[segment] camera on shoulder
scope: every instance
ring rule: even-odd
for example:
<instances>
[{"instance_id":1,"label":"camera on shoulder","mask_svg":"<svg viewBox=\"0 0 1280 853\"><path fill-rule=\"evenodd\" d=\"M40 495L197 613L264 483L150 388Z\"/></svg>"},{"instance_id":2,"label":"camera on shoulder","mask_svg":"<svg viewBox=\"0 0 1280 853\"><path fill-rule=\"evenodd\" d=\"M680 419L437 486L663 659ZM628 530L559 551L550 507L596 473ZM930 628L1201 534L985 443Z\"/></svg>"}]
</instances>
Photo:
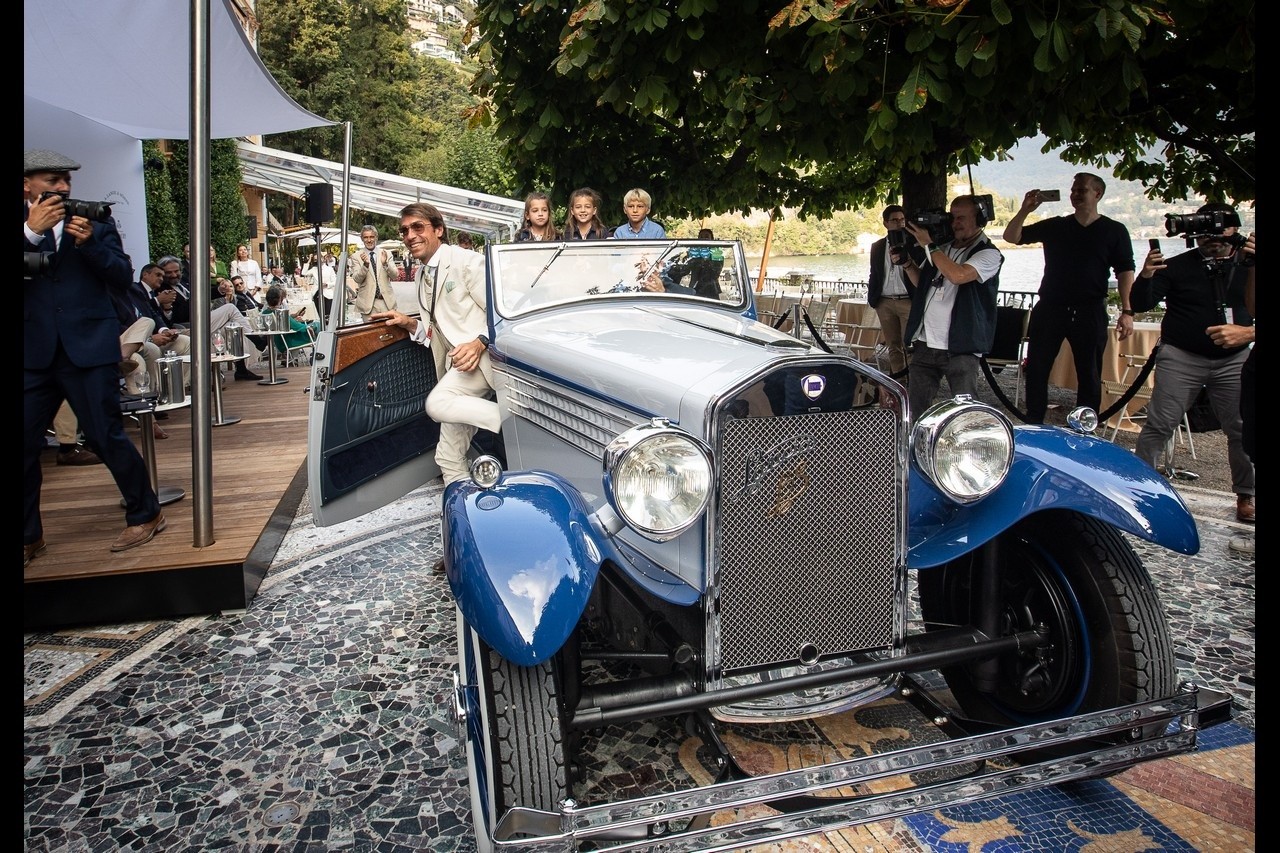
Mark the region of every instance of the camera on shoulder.
<instances>
[{"instance_id":1,"label":"camera on shoulder","mask_svg":"<svg viewBox=\"0 0 1280 853\"><path fill-rule=\"evenodd\" d=\"M40 194L39 200L43 201L51 197L60 197L63 201L65 215L68 219L73 216L79 216L92 221L104 223L111 220L111 203L102 201L86 201L70 198L63 194L53 191L46 191Z\"/></svg>"},{"instance_id":2,"label":"camera on shoulder","mask_svg":"<svg viewBox=\"0 0 1280 853\"><path fill-rule=\"evenodd\" d=\"M951 214L943 209L921 209L910 214L909 221L928 231L932 242L939 243L951 241L954 236L952 225Z\"/></svg>"}]
</instances>

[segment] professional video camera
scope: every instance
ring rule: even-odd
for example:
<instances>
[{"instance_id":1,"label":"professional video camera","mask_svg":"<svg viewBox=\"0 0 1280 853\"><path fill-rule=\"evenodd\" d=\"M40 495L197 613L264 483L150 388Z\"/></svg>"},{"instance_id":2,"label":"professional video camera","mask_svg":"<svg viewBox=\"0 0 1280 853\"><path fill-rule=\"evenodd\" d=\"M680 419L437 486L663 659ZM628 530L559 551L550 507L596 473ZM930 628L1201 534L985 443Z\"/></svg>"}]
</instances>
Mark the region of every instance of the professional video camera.
<instances>
[{"instance_id":1,"label":"professional video camera","mask_svg":"<svg viewBox=\"0 0 1280 853\"><path fill-rule=\"evenodd\" d=\"M24 252L25 270L25 278L29 279L39 275L48 273L52 270L53 253L49 252Z\"/></svg>"},{"instance_id":2,"label":"professional video camera","mask_svg":"<svg viewBox=\"0 0 1280 853\"><path fill-rule=\"evenodd\" d=\"M1204 237L1218 237L1238 251L1247 241L1246 236L1238 232L1228 235L1224 233L1228 228L1240 228L1242 223L1237 212L1233 210L1215 210L1201 213L1185 214L1165 214L1166 237L1180 236L1184 237L1187 249L1193 247L1197 238ZM1253 258L1238 255L1236 262L1243 267L1253 263Z\"/></svg>"},{"instance_id":3,"label":"professional video camera","mask_svg":"<svg viewBox=\"0 0 1280 853\"><path fill-rule=\"evenodd\" d=\"M57 196L63 199L65 215L68 219L73 216L79 216L97 222L108 222L111 218L111 203L100 201L86 201L70 198L61 193L50 191L41 193L40 202L50 197Z\"/></svg>"}]
</instances>

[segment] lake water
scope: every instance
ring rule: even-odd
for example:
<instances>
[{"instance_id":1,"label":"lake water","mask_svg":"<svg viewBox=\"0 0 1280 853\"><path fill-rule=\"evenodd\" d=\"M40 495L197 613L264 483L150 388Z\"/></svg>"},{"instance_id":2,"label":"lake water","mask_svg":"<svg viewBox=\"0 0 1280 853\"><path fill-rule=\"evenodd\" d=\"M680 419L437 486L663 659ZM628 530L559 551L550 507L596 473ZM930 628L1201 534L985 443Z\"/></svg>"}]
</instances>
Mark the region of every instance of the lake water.
<instances>
[{"instance_id":1,"label":"lake water","mask_svg":"<svg viewBox=\"0 0 1280 853\"><path fill-rule=\"evenodd\" d=\"M771 255L766 273L769 279L785 274L788 270L813 274L815 281L867 282L869 275L869 254L846 254L844 255L786 256ZM1000 291L1037 292L1042 278L1044 261L1042 247L1031 246L1002 249L1005 260L1001 270ZM1168 258L1186 251L1184 239L1174 237L1161 239L1162 250ZM1149 249L1146 239L1133 241L1135 266L1139 268ZM760 256L748 257L748 266L754 276L759 270Z\"/></svg>"}]
</instances>

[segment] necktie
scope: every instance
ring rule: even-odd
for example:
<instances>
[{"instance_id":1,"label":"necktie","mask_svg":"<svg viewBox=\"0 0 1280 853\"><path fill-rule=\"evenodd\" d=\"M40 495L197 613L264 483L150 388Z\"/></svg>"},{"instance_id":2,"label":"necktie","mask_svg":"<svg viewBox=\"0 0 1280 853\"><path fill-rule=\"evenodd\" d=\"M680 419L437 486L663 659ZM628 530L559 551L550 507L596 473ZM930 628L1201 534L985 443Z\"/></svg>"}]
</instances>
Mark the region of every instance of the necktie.
<instances>
[{"instance_id":1,"label":"necktie","mask_svg":"<svg viewBox=\"0 0 1280 853\"><path fill-rule=\"evenodd\" d=\"M375 300L382 300L380 289L378 273L378 266L376 260L376 251L369 251L368 256L370 268L375 285Z\"/></svg>"}]
</instances>

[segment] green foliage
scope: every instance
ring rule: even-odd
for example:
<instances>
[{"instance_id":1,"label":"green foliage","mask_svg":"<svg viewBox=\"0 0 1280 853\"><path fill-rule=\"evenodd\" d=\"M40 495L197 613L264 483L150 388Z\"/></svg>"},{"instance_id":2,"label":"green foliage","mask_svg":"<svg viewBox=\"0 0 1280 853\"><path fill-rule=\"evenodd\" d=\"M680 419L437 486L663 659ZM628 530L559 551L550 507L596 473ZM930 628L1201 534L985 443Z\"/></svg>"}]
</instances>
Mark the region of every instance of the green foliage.
<instances>
[{"instance_id":1,"label":"green foliage","mask_svg":"<svg viewBox=\"0 0 1280 853\"><path fill-rule=\"evenodd\" d=\"M155 140L144 140L142 144L149 248L151 257L146 259L134 259L134 269L140 271L143 265L165 255L171 254L181 257L182 248L186 240L185 222L187 218L185 212L179 215L172 191L172 179L169 162Z\"/></svg>"},{"instance_id":2,"label":"green foliage","mask_svg":"<svg viewBox=\"0 0 1280 853\"><path fill-rule=\"evenodd\" d=\"M437 146L447 128L459 125L471 99L458 83L457 70L446 61L420 58L411 48L404 0L351 0L342 4L325 0L259 0L256 6L260 24L259 55L285 91L306 108L335 121L352 123L352 161L364 167L400 174L411 174L410 165L420 161L419 152ZM312 128L268 137L264 144L339 162L344 160L345 127Z\"/></svg>"},{"instance_id":3,"label":"green foliage","mask_svg":"<svg viewBox=\"0 0 1280 853\"><path fill-rule=\"evenodd\" d=\"M963 164L996 157L1019 140L1042 132L1080 166L1111 164L1118 177L1144 182L1151 197L1171 201L1194 193L1240 201L1254 198L1253 3L1180 0L1132 4L1109 0L1045 6L1040 0L969 0L906 2L792 0L783 7L761 0L583 0L567 3L478 0L474 17L481 67L471 85L481 100L480 116L506 145L517 180L523 186L547 186L560 199L576 186L591 185L604 193L608 209L630 185L650 188L666 216L787 207L803 219L901 196L916 206L936 206L946 195L946 176ZM1142 158L1158 140L1164 145L1162 163Z\"/></svg>"},{"instance_id":4,"label":"green foliage","mask_svg":"<svg viewBox=\"0 0 1280 853\"><path fill-rule=\"evenodd\" d=\"M209 154L210 240L223 264L235 256L235 247L248 240L245 203L241 194L242 173L236 153L235 139L211 140ZM172 198L173 212L177 233L181 234L181 239L173 253L181 256L181 247L189 242L189 144L184 140L171 142L172 157L167 170L169 194ZM158 248L153 240L151 247L154 254Z\"/></svg>"}]
</instances>

